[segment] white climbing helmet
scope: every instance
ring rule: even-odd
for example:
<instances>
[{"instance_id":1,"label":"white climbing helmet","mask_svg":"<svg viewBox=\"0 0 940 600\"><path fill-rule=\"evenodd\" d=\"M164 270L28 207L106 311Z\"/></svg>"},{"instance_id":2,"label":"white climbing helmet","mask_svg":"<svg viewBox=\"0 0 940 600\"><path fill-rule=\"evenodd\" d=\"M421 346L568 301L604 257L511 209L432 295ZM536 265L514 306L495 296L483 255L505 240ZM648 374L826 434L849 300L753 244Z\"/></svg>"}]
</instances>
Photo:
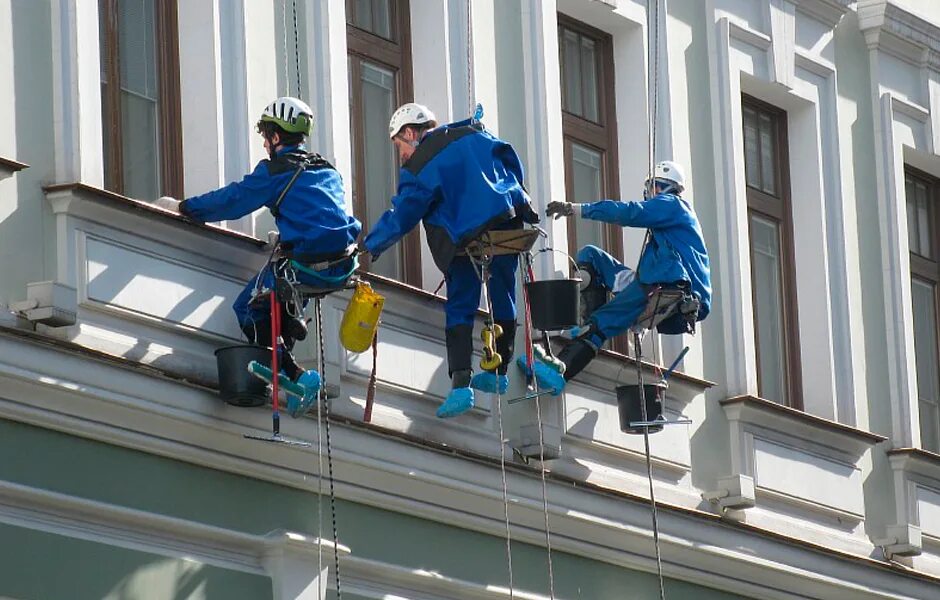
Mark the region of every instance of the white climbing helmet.
<instances>
[{"instance_id":1,"label":"white climbing helmet","mask_svg":"<svg viewBox=\"0 0 940 600\"><path fill-rule=\"evenodd\" d=\"M312 133L313 125L313 113L309 105L294 97L280 97L266 107L260 119L261 122L273 122L284 130L291 133L301 133L308 136Z\"/></svg>"},{"instance_id":2,"label":"white climbing helmet","mask_svg":"<svg viewBox=\"0 0 940 600\"><path fill-rule=\"evenodd\" d=\"M436 118L433 112L427 107L421 104L415 103L406 103L397 109L390 118L389 127L389 137L394 138L401 130L405 125L421 125L432 121L436 122Z\"/></svg>"},{"instance_id":3,"label":"white climbing helmet","mask_svg":"<svg viewBox=\"0 0 940 600\"><path fill-rule=\"evenodd\" d=\"M664 180L670 182L675 186L675 190L680 194L685 188L685 184L684 169L679 163L671 161L661 161L655 165L654 176L654 180Z\"/></svg>"}]
</instances>

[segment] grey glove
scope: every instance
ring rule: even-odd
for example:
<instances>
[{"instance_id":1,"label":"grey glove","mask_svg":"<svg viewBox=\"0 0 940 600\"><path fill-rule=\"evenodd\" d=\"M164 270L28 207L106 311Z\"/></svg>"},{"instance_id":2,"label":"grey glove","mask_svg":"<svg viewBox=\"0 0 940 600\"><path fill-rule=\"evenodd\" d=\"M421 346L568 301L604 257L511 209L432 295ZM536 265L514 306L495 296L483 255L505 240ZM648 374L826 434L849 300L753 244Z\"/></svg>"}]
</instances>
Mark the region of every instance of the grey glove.
<instances>
[{"instance_id":1,"label":"grey glove","mask_svg":"<svg viewBox=\"0 0 940 600\"><path fill-rule=\"evenodd\" d=\"M153 205L168 211L175 212L179 212L180 201L168 196L163 196L154 201Z\"/></svg>"},{"instance_id":2,"label":"grey glove","mask_svg":"<svg viewBox=\"0 0 940 600\"><path fill-rule=\"evenodd\" d=\"M576 215L580 215L580 204L571 203L559 201L553 201L548 203L546 210L546 217L554 217L556 220L562 217L572 217Z\"/></svg>"}]
</instances>

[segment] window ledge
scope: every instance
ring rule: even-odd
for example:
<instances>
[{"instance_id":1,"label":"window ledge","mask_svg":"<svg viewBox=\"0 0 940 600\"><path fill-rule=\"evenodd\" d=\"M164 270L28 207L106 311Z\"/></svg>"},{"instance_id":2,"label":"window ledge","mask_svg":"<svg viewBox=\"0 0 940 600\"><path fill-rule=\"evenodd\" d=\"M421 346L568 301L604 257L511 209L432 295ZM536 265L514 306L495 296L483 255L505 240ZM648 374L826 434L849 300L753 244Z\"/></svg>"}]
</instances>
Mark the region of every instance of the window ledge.
<instances>
[{"instance_id":1,"label":"window ledge","mask_svg":"<svg viewBox=\"0 0 940 600\"><path fill-rule=\"evenodd\" d=\"M16 173L30 167L27 164L0 156L0 180L10 177Z\"/></svg>"},{"instance_id":2,"label":"window ledge","mask_svg":"<svg viewBox=\"0 0 940 600\"><path fill-rule=\"evenodd\" d=\"M742 395L719 401L730 420L744 422L780 432L785 432L790 436L813 440L819 440L821 435L826 437L826 443L846 452L860 455L874 445L887 440L885 436L869 432L806 413L756 396Z\"/></svg>"},{"instance_id":3,"label":"window ledge","mask_svg":"<svg viewBox=\"0 0 940 600\"><path fill-rule=\"evenodd\" d=\"M719 401L730 424L730 457L726 476L719 479L718 489L705 494L706 499L716 502L720 508L748 508L759 504L767 510L765 514L780 513L784 515L796 512L837 533L852 537L851 531L864 520L865 508L861 462L866 453L888 438L811 415L761 398L744 395Z\"/></svg>"},{"instance_id":4,"label":"window ledge","mask_svg":"<svg viewBox=\"0 0 940 600\"><path fill-rule=\"evenodd\" d=\"M887 451L887 454L892 464L904 470L909 473L923 476L937 481L940 488L940 454L917 448L898 448Z\"/></svg>"},{"instance_id":5,"label":"window ledge","mask_svg":"<svg viewBox=\"0 0 940 600\"><path fill-rule=\"evenodd\" d=\"M210 224L198 223L174 211L167 210L147 202L135 199L80 182L73 182L47 185L42 188L53 206L53 210L57 213L69 210L68 203L77 198L89 201L127 212L137 212L181 225L212 233L223 237L242 241L258 247L264 246L267 242L247 234Z\"/></svg>"}]
</instances>

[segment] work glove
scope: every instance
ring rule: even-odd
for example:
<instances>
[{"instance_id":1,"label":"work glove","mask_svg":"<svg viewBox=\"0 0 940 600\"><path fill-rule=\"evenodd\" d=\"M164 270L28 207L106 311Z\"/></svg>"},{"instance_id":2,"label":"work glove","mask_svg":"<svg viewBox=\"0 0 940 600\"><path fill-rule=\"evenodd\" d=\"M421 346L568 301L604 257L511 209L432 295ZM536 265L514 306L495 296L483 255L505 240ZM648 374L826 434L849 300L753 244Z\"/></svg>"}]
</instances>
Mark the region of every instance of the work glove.
<instances>
[{"instance_id":1,"label":"work glove","mask_svg":"<svg viewBox=\"0 0 940 600\"><path fill-rule=\"evenodd\" d=\"M168 196L162 196L152 203L153 205L168 211L175 212L179 212L180 201Z\"/></svg>"},{"instance_id":2,"label":"work glove","mask_svg":"<svg viewBox=\"0 0 940 600\"><path fill-rule=\"evenodd\" d=\"M356 252L357 255L362 258L371 258L370 254L364 243L361 241L357 243Z\"/></svg>"},{"instance_id":3,"label":"work glove","mask_svg":"<svg viewBox=\"0 0 940 600\"><path fill-rule=\"evenodd\" d=\"M553 201L548 203L546 210L546 217L554 217L556 220L562 217L572 217L576 215L580 215L580 204L571 203L559 201Z\"/></svg>"}]
</instances>

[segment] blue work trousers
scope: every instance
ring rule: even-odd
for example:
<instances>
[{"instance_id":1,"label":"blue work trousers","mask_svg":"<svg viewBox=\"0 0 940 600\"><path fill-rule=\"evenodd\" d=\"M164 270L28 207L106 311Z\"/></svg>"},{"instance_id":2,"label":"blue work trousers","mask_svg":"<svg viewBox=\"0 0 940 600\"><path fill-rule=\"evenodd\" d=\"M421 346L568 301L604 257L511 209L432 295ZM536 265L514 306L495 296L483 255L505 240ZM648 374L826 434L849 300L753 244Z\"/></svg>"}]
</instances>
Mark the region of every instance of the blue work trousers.
<instances>
[{"instance_id":1,"label":"blue work trousers","mask_svg":"<svg viewBox=\"0 0 940 600\"><path fill-rule=\"evenodd\" d=\"M251 303L253 293L256 287L274 289L274 266L270 262L254 277L247 284L233 303L233 309L241 329L246 332L254 330L270 331L270 296L268 295ZM332 288L341 289L345 284L345 279L334 282L327 282L313 275L298 270L296 274L298 279L301 283L319 288ZM326 277L338 277L350 271L352 264L349 260L320 272ZM262 343L268 344L270 340L258 340ZM305 300L299 309L307 307ZM279 263L277 269L283 268L283 263Z\"/></svg>"},{"instance_id":2,"label":"blue work trousers","mask_svg":"<svg viewBox=\"0 0 940 600\"><path fill-rule=\"evenodd\" d=\"M592 333L590 340L599 347L607 339L625 332L635 324L636 320L643 312L647 303L647 293L644 286L633 277L629 284L621 290L614 293L613 298L590 315L589 319L597 333ZM577 254L577 262L581 264L590 264L598 275L600 281L596 282L609 291L616 289L616 284L624 279L632 271L608 253L595 246L589 245L582 248Z\"/></svg>"},{"instance_id":3,"label":"blue work trousers","mask_svg":"<svg viewBox=\"0 0 940 600\"><path fill-rule=\"evenodd\" d=\"M479 267L475 266L467 256L456 256L448 268L445 278L447 286L447 299L445 304L446 328L462 325L472 325L480 302L481 286ZM517 315L515 296L518 255L500 255L493 258L487 269L489 278L488 291L493 309L493 317L495 321L514 321Z\"/></svg>"}]
</instances>

